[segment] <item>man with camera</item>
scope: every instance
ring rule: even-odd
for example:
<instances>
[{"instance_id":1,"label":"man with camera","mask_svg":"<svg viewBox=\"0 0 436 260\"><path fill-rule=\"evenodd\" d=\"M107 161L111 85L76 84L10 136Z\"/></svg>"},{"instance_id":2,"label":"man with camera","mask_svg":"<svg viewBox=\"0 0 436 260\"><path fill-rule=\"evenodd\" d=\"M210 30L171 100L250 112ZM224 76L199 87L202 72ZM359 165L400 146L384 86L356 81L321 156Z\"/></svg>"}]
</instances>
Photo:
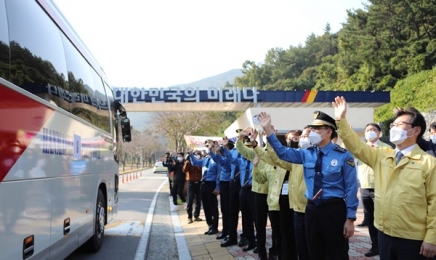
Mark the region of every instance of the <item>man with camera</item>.
<instances>
[{"instance_id":1,"label":"man with camera","mask_svg":"<svg viewBox=\"0 0 436 260\"><path fill-rule=\"evenodd\" d=\"M177 195L179 196L181 200L184 204L185 209L186 207L186 200L183 191L186 180L185 178L185 174L182 170L184 163L184 153L180 152L178 153L177 154L177 160L171 159L171 161L168 168L170 172L174 172L173 183L172 191L173 205L171 209L172 211L176 211L178 209L177 204Z\"/></svg>"},{"instance_id":2,"label":"man with camera","mask_svg":"<svg viewBox=\"0 0 436 260\"><path fill-rule=\"evenodd\" d=\"M162 163L164 167L167 167L167 174L169 185L169 192L170 190L169 196L172 196L172 178L170 176L170 172L169 167L172 163L172 159L170 155L170 152L166 152L164 161Z\"/></svg>"}]
</instances>

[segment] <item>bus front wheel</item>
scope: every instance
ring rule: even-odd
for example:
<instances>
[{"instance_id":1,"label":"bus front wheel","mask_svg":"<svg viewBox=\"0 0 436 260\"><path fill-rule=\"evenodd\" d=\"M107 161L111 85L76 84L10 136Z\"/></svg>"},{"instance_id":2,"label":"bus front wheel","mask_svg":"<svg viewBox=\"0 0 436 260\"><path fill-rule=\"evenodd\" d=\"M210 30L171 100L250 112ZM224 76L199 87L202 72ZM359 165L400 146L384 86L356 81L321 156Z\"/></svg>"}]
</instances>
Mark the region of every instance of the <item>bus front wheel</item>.
<instances>
[{"instance_id":1,"label":"bus front wheel","mask_svg":"<svg viewBox=\"0 0 436 260\"><path fill-rule=\"evenodd\" d=\"M86 243L86 245L87 251L94 252L98 252L100 249L102 245L104 236L105 222L106 212L106 206L103 193L101 189L100 189L98 193L95 213L94 234Z\"/></svg>"}]
</instances>

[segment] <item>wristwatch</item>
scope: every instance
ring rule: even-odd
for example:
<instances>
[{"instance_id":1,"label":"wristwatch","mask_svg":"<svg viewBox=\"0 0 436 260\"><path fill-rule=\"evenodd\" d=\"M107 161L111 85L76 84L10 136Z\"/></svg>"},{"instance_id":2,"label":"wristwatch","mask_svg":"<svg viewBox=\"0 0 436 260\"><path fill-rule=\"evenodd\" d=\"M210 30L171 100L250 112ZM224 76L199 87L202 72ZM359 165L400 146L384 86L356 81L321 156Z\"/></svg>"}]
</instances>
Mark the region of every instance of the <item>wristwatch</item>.
<instances>
[{"instance_id":1,"label":"wristwatch","mask_svg":"<svg viewBox=\"0 0 436 260\"><path fill-rule=\"evenodd\" d=\"M356 221L356 218L346 218L348 219L352 221L352 222Z\"/></svg>"}]
</instances>

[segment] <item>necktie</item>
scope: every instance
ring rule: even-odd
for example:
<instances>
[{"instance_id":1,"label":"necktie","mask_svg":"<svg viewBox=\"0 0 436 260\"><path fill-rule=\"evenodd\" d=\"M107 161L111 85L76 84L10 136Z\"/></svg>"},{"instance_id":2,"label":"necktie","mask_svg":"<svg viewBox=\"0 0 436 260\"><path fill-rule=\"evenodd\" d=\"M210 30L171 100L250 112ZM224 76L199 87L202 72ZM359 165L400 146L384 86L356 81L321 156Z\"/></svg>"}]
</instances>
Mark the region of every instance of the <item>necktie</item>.
<instances>
[{"instance_id":1,"label":"necktie","mask_svg":"<svg viewBox=\"0 0 436 260\"><path fill-rule=\"evenodd\" d=\"M246 186L248 184L250 171L250 163L252 163L248 160L245 162L247 162L245 175L244 177L244 181L243 186Z\"/></svg>"},{"instance_id":2,"label":"necktie","mask_svg":"<svg viewBox=\"0 0 436 260\"><path fill-rule=\"evenodd\" d=\"M203 166L203 173L202 180L200 181L205 181L207 175L209 163L210 163L210 157L207 157L206 159L207 161L206 166Z\"/></svg>"},{"instance_id":3,"label":"necktie","mask_svg":"<svg viewBox=\"0 0 436 260\"><path fill-rule=\"evenodd\" d=\"M396 158L396 166L398 164L401 159L402 159L404 155L403 154L400 150L398 153L397 151Z\"/></svg>"},{"instance_id":4,"label":"necktie","mask_svg":"<svg viewBox=\"0 0 436 260\"><path fill-rule=\"evenodd\" d=\"M318 148L317 153L317 158L315 166L314 186L313 187L313 196L312 200L317 206L319 205L321 201L322 185L322 180L323 176L322 173L322 158L323 154L321 150Z\"/></svg>"}]
</instances>

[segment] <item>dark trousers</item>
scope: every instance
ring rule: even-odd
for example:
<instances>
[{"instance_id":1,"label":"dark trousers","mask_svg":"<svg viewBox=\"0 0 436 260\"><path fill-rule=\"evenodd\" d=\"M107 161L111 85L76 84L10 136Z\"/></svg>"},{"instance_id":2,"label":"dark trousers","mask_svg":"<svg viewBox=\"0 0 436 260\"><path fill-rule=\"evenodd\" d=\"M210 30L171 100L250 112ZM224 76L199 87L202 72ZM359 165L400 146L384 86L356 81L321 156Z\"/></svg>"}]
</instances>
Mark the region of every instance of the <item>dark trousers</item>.
<instances>
[{"instance_id":1,"label":"dark trousers","mask_svg":"<svg viewBox=\"0 0 436 260\"><path fill-rule=\"evenodd\" d=\"M309 252L307 246L306 234L305 219L305 213L298 212L294 211L294 224L295 234L297 249L299 260L309 260Z\"/></svg>"},{"instance_id":2,"label":"dark trousers","mask_svg":"<svg viewBox=\"0 0 436 260\"><path fill-rule=\"evenodd\" d=\"M346 219L346 206L344 200L339 200L339 202L331 204L317 206L309 203L306 207L305 219L307 243L310 257L311 260L328 259L340 260L349 259L348 253L349 247L348 239L345 239L343 235L343 229Z\"/></svg>"},{"instance_id":3,"label":"dark trousers","mask_svg":"<svg viewBox=\"0 0 436 260\"><path fill-rule=\"evenodd\" d=\"M192 212L194 196L196 198L196 202L194 214L194 217L198 217L200 213L201 205L201 191L200 186L201 188L201 182L199 181L196 182L192 181L188 181L187 186L188 197L188 201L186 211L187 209L188 218L192 218Z\"/></svg>"},{"instance_id":4,"label":"dark trousers","mask_svg":"<svg viewBox=\"0 0 436 260\"><path fill-rule=\"evenodd\" d=\"M360 188L362 202L365 210L366 210L365 214L365 218L368 226L368 229L370 236L372 244L372 248L374 248L374 249L378 248L378 230L375 228L374 223L374 189L364 189Z\"/></svg>"},{"instance_id":5,"label":"dark trousers","mask_svg":"<svg viewBox=\"0 0 436 260\"><path fill-rule=\"evenodd\" d=\"M167 172L168 179L169 185L169 190L172 197L172 183L173 183L170 177L169 172Z\"/></svg>"},{"instance_id":6,"label":"dark trousers","mask_svg":"<svg viewBox=\"0 0 436 260\"><path fill-rule=\"evenodd\" d=\"M242 231L245 237L249 241L250 245L255 243L254 228L255 204L255 198L254 194L251 190L251 186L245 186L247 187L241 188L239 198L239 204L242 215Z\"/></svg>"},{"instance_id":7,"label":"dark trousers","mask_svg":"<svg viewBox=\"0 0 436 260\"><path fill-rule=\"evenodd\" d=\"M172 197L174 205L177 205L177 195L179 196L182 202L186 202L186 199L183 193L185 182L173 182L172 186Z\"/></svg>"},{"instance_id":8,"label":"dark trousers","mask_svg":"<svg viewBox=\"0 0 436 260\"><path fill-rule=\"evenodd\" d=\"M255 221L257 246L259 257L265 256L266 254L266 246L265 248L266 240L266 228L268 213L267 194L263 194L254 192L255 200L255 217L254 221Z\"/></svg>"},{"instance_id":9,"label":"dark trousers","mask_svg":"<svg viewBox=\"0 0 436 260\"><path fill-rule=\"evenodd\" d=\"M222 232L224 235L228 235L229 231L230 211L230 182L228 181L220 181L220 202L221 206L222 222Z\"/></svg>"},{"instance_id":10,"label":"dark trousers","mask_svg":"<svg viewBox=\"0 0 436 260\"><path fill-rule=\"evenodd\" d=\"M281 229L280 220L280 211L269 211L269 216L271 224L272 230L272 248L270 248L269 253L270 256L278 256L279 259L282 259L281 255L282 245Z\"/></svg>"},{"instance_id":11,"label":"dark trousers","mask_svg":"<svg viewBox=\"0 0 436 260\"><path fill-rule=\"evenodd\" d=\"M240 182L231 180L229 185L230 187L229 209L229 231L228 229L229 239L236 241L237 239L237 229L239 217L239 195L241 187L240 186Z\"/></svg>"},{"instance_id":12,"label":"dark trousers","mask_svg":"<svg viewBox=\"0 0 436 260\"><path fill-rule=\"evenodd\" d=\"M387 235L379 231L378 233L379 251L379 255L381 260L415 260L434 259L432 258L427 258L420 254L419 255L421 245L423 241L406 239L402 238L394 237Z\"/></svg>"},{"instance_id":13,"label":"dark trousers","mask_svg":"<svg viewBox=\"0 0 436 260\"><path fill-rule=\"evenodd\" d=\"M207 181L202 183L201 188L201 197L203 205L203 209L205 214L207 224L208 224L210 230L217 230L218 228L218 220L219 216L218 207L218 203L217 196L212 192L215 190L216 186L216 182L212 181Z\"/></svg>"},{"instance_id":14,"label":"dark trousers","mask_svg":"<svg viewBox=\"0 0 436 260\"><path fill-rule=\"evenodd\" d=\"M294 211L290 208L288 195L280 195L279 201L280 209L280 224L282 233L282 250L281 255L282 259L291 260L297 260L297 252L295 236L294 225Z\"/></svg>"}]
</instances>

